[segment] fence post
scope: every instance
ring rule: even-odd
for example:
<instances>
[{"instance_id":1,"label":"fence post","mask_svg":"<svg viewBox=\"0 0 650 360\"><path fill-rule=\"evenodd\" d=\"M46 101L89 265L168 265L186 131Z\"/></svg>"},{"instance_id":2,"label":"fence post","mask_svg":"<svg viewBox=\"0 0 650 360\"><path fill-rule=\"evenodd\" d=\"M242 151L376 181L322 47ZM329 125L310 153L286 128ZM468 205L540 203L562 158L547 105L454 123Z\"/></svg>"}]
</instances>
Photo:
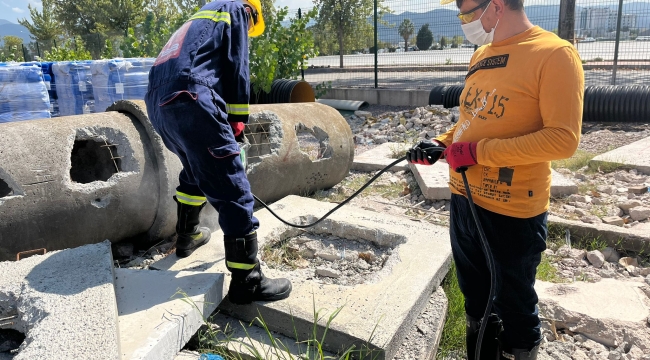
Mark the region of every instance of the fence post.
<instances>
[{"instance_id":1,"label":"fence post","mask_svg":"<svg viewBox=\"0 0 650 360\"><path fill-rule=\"evenodd\" d=\"M614 54L614 59L613 63L612 74L611 85L616 85L616 80L618 61L619 47L620 39L620 35L623 7L623 0L619 0L617 19L616 38Z\"/></svg>"},{"instance_id":2,"label":"fence post","mask_svg":"<svg viewBox=\"0 0 650 360\"><path fill-rule=\"evenodd\" d=\"M374 27L373 25L374 33L374 50L375 48L374 57L374 88L378 88L378 24L378 1L374 0Z\"/></svg>"},{"instance_id":3,"label":"fence post","mask_svg":"<svg viewBox=\"0 0 650 360\"><path fill-rule=\"evenodd\" d=\"M561 0L560 5L560 9L558 27L558 36L574 44L575 22L575 0Z\"/></svg>"},{"instance_id":4,"label":"fence post","mask_svg":"<svg viewBox=\"0 0 650 360\"><path fill-rule=\"evenodd\" d=\"M37 53L38 53L39 58L41 57L40 48L38 42L36 42Z\"/></svg>"},{"instance_id":5,"label":"fence post","mask_svg":"<svg viewBox=\"0 0 650 360\"><path fill-rule=\"evenodd\" d=\"M22 49L24 60L24 62L27 62L27 58L26 51L24 46L25 45L21 43Z\"/></svg>"},{"instance_id":6,"label":"fence post","mask_svg":"<svg viewBox=\"0 0 650 360\"><path fill-rule=\"evenodd\" d=\"M304 80L304 53L302 59L301 57L301 62L300 66L301 70L301 77L303 82ZM298 19L302 19L301 7L300 9L299 7L298 12Z\"/></svg>"}]
</instances>

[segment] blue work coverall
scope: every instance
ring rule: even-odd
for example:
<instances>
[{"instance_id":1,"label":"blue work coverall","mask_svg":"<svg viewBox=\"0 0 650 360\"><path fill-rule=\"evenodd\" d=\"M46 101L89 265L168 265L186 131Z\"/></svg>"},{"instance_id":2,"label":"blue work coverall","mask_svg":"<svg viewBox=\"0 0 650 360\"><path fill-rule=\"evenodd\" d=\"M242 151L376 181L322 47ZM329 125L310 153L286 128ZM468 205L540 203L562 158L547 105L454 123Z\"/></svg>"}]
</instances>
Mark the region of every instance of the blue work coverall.
<instances>
[{"instance_id":1,"label":"blue work coverall","mask_svg":"<svg viewBox=\"0 0 650 360\"><path fill-rule=\"evenodd\" d=\"M159 133L167 148L179 157L183 166L179 179L176 196L180 203L197 206L209 201L219 213L219 223L226 236L239 236L251 233L259 227L259 222L253 215L254 201L239 154L240 150L229 122L248 122L249 110L248 16L242 4L237 1L218 0L207 4L174 33L159 55L150 71L148 89L145 99L148 115L155 130Z\"/></svg>"}]
</instances>

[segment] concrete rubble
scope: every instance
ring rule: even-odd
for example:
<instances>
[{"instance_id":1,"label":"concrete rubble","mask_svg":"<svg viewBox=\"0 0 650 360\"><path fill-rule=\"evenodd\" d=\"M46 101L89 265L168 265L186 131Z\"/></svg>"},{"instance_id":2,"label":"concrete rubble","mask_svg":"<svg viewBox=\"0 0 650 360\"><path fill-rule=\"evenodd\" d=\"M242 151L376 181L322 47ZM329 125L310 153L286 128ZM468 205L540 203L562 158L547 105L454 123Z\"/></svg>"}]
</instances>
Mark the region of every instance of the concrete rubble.
<instances>
[{"instance_id":1,"label":"concrete rubble","mask_svg":"<svg viewBox=\"0 0 650 360\"><path fill-rule=\"evenodd\" d=\"M650 176L650 136L625 146L619 147L615 149L594 157L591 161L596 167L602 164L610 163L625 165L637 170L639 172Z\"/></svg>"},{"instance_id":2,"label":"concrete rubble","mask_svg":"<svg viewBox=\"0 0 650 360\"><path fill-rule=\"evenodd\" d=\"M67 359L121 359L118 324L118 314L113 283L113 268L110 243L106 241L101 243L67 250L49 252L44 255L37 255L15 262L0 262L0 318L12 317L10 328L22 332L26 337L14 359L44 359L48 358Z\"/></svg>"}]
</instances>

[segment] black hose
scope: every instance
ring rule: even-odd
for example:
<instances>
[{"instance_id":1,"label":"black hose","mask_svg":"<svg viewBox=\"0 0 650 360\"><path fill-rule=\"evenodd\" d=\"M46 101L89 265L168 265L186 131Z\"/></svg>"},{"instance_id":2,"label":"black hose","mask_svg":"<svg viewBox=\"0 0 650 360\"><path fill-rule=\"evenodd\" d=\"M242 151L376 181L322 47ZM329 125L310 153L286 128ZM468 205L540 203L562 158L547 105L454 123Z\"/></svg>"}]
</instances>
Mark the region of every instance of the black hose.
<instances>
[{"instance_id":1,"label":"black hose","mask_svg":"<svg viewBox=\"0 0 650 360\"><path fill-rule=\"evenodd\" d=\"M264 207L275 217L282 222L287 225L298 228L306 228L311 227L319 223L354 198L359 194L380 176L389 169L395 165L405 160L407 157L401 157L390 164L380 171L375 175L359 189L353 194L334 208L328 212L322 217L316 221L310 224L304 225L300 224L296 224L290 223L283 219L279 216L266 204L260 199L255 195L253 194L254 199L260 203Z\"/></svg>"},{"instance_id":2,"label":"black hose","mask_svg":"<svg viewBox=\"0 0 650 360\"><path fill-rule=\"evenodd\" d=\"M490 289L488 301L481 323L476 347L475 360L480 360L481 346L489 316L492 309L496 290L496 271L493 256L483 229L478 216L465 172L467 168L461 168L459 172L461 173L463 180L471 212L476 224L486 260L490 273Z\"/></svg>"},{"instance_id":3,"label":"black hose","mask_svg":"<svg viewBox=\"0 0 650 360\"><path fill-rule=\"evenodd\" d=\"M480 352L488 318L492 309L495 295L496 273L493 256L488 243L478 216L465 172L468 168L460 168L459 171L462 176L471 212L477 227L484 252L491 276L490 281L490 290L488 302L482 319L476 346L475 360L480 360ZM389 169L395 165L406 159L406 157L401 157L390 164L381 170L353 194L313 223L306 225L289 223L278 215L266 204L253 194L254 199L260 203L265 208L275 217L283 223L289 226L297 228L306 228L314 226L336 211L357 196L380 176ZM429 149L444 151L443 147L437 148L438 147Z\"/></svg>"},{"instance_id":4,"label":"black hose","mask_svg":"<svg viewBox=\"0 0 650 360\"><path fill-rule=\"evenodd\" d=\"M583 122L643 122L650 117L650 86L640 85L621 86L619 85L606 85L602 86L587 86L584 91ZM464 85L454 85L452 86L434 86L429 95L429 105L442 105L446 108L452 108L460 105L460 95L464 88Z\"/></svg>"}]
</instances>

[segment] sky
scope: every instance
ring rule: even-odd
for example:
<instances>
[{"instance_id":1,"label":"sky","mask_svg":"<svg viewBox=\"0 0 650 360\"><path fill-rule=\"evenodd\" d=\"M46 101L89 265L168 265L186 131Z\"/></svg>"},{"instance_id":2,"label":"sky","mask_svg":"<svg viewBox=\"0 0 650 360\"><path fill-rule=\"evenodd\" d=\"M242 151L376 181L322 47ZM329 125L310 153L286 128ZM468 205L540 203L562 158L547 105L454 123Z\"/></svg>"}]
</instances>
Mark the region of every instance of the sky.
<instances>
[{"instance_id":1,"label":"sky","mask_svg":"<svg viewBox=\"0 0 650 360\"><path fill-rule=\"evenodd\" d=\"M30 4L40 10L42 7L42 2L34 0L0 0L0 18L10 21L14 23L18 23L18 19L26 18L30 20L28 5Z\"/></svg>"},{"instance_id":2,"label":"sky","mask_svg":"<svg viewBox=\"0 0 650 360\"><path fill-rule=\"evenodd\" d=\"M28 3L40 10L42 7L42 2L35 0L0 0L0 19L5 19L17 24L17 19L26 18L30 21ZM442 8L456 10L454 3L443 6L439 5L439 0L384 0L384 3L390 7L394 13L398 14L406 10L414 12L426 12L438 8ZM292 10L299 8L313 8L313 0L276 0L276 6L282 7L287 6ZM601 6L619 3L615 0L577 0L577 5L579 6L588 4ZM525 5L554 5L559 4L560 0L525 0ZM633 0L625 0L627 4ZM634 0L637 1L649 1L647 0Z\"/></svg>"}]
</instances>

